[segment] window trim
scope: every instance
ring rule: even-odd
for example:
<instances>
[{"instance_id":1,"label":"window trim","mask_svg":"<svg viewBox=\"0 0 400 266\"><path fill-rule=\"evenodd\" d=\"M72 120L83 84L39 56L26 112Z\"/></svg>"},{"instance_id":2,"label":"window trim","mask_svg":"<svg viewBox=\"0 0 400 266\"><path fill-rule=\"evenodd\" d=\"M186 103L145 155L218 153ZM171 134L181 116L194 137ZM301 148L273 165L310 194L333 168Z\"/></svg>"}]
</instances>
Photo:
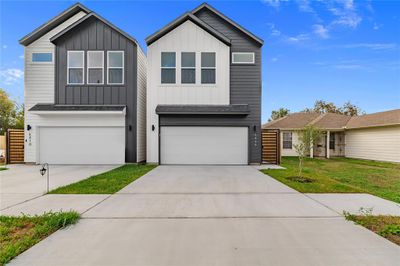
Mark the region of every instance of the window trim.
<instances>
[{"instance_id":1,"label":"window trim","mask_svg":"<svg viewBox=\"0 0 400 266\"><path fill-rule=\"evenodd\" d=\"M160 84L164 86L165 85L170 85L177 84L177 52L173 51L161 51L160 58ZM162 54L165 53L174 53L175 57L175 67L163 67L162 64ZM163 83L162 80L162 70L165 69L175 69L175 82L171 83Z\"/></svg>"},{"instance_id":2,"label":"window trim","mask_svg":"<svg viewBox=\"0 0 400 266\"><path fill-rule=\"evenodd\" d=\"M180 67L181 68L180 75L181 77L180 84L186 84L184 85L192 84L196 84L196 52L190 52L182 51L180 54L180 58L181 62ZM195 73L194 82L190 83L183 83L182 80L182 70L194 70ZM189 53L194 54L194 66L192 67L184 67L182 66L182 62L183 54L185 53Z\"/></svg>"},{"instance_id":3,"label":"window trim","mask_svg":"<svg viewBox=\"0 0 400 266\"><path fill-rule=\"evenodd\" d=\"M104 51L100 50L88 50L87 53L87 79L86 81L88 85L104 85ZM90 83L89 80L89 69L98 69L101 68L102 70L102 82L100 83ZM90 56L88 55L91 53L101 53L102 55L102 67L90 67L89 64L89 60Z\"/></svg>"},{"instance_id":4,"label":"window trim","mask_svg":"<svg viewBox=\"0 0 400 266\"><path fill-rule=\"evenodd\" d=\"M213 51L209 52L200 52L200 84L203 85L216 85L217 83L217 53ZM202 64L202 54L204 53L214 53L215 62L215 66L213 67L203 67ZM215 82L213 83L203 83L202 78L202 72L203 68L204 70L209 69L214 69L215 71Z\"/></svg>"},{"instance_id":5,"label":"window trim","mask_svg":"<svg viewBox=\"0 0 400 266\"><path fill-rule=\"evenodd\" d=\"M53 64L54 62L54 52L52 51L32 51L30 54L30 62L28 63L35 64ZM47 54L51 54L51 59L52 59L51 61L41 62L37 62L33 61L33 54L44 54L42 53Z\"/></svg>"},{"instance_id":6,"label":"window trim","mask_svg":"<svg viewBox=\"0 0 400 266\"><path fill-rule=\"evenodd\" d=\"M235 64L255 64L255 53L253 52L232 52L232 62L230 63ZM234 61L234 55L236 55L237 54L251 54L252 56L252 62L240 62Z\"/></svg>"},{"instance_id":7,"label":"window trim","mask_svg":"<svg viewBox=\"0 0 400 266\"><path fill-rule=\"evenodd\" d=\"M67 53L67 85L84 85L85 83L85 52L82 50L68 50ZM78 52L82 54L82 67L69 67L69 55L72 51L74 53ZM82 83L70 83L69 80L69 69L82 69Z\"/></svg>"},{"instance_id":8,"label":"window trim","mask_svg":"<svg viewBox=\"0 0 400 266\"><path fill-rule=\"evenodd\" d=\"M282 147L283 149L292 150L293 148L293 132L282 132ZM286 135L284 134L290 134L290 141L286 140L285 140L284 136ZM291 146L289 149L289 147L285 147L285 142L290 142Z\"/></svg>"},{"instance_id":9,"label":"window trim","mask_svg":"<svg viewBox=\"0 0 400 266\"><path fill-rule=\"evenodd\" d=\"M110 50L108 51L107 52L107 85L124 85L125 83L124 77L125 65L125 59L124 52L126 51L120 50ZM114 52L118 52L122 53L122 67L110 67L109 64L109 54L112 53L116 53ZM109 78L109 69L122 69L122 83L110 83Z\"/></svg>"}]
</instances>

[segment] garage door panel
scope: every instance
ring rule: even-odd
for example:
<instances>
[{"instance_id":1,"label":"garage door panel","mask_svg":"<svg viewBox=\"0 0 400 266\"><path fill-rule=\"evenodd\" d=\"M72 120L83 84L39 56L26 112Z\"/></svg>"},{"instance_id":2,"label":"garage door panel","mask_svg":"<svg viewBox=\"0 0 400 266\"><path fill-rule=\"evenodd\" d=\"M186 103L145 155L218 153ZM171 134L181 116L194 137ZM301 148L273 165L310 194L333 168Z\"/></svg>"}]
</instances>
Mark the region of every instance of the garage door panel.
<instances>
[{"instance_id":1,"label":"garage door panel","mask_svg":"<svg viewBox=\"0 0 400 266\"><path fill-rule=\"evenodd\" d=\"M53 164L120 164L125 162L125 131L123 127L40 127L39 154L40 162L43 163L45 162Z\"/></svg>"},{"instance_id":2,"label":"garage door panel","mask_svg":"<svg viewBox=\"0 0 400 266\"><path fill-rule=\"evenodd\" d=\"M248 163L248 127L161 127L161 164L246 164Z\"/></svg>"}]
</instances>

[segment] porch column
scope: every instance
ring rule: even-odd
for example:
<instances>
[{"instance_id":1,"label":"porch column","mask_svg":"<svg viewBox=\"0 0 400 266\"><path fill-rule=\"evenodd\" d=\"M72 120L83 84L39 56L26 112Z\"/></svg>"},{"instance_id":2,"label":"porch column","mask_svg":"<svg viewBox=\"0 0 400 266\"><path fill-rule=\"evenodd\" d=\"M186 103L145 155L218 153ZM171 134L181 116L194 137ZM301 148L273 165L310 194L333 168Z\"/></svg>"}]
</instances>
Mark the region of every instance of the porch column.
<instances>
[{"instance_id":1,"label":"porch column","mask_svg":"<svg viewBox=\"0 0 400 266\"><path fill-rule=\"evenodd\" d=\"M329 160L330 156L330 146L329 148L330 140L330 131L327 131L326 144L326 158L328 158Z\"/></svg>"},{"instance_id":2,"label":"porch column","mask_svg":"<svg viewBox=\"0 0 400 266\"><path fill-rule=\"evenodd\" d=\"M311 145L310 150L310 158L313 158L313 152L314 144L312 141L311 143L310 147Z\"/></svg>"}]
</instances>

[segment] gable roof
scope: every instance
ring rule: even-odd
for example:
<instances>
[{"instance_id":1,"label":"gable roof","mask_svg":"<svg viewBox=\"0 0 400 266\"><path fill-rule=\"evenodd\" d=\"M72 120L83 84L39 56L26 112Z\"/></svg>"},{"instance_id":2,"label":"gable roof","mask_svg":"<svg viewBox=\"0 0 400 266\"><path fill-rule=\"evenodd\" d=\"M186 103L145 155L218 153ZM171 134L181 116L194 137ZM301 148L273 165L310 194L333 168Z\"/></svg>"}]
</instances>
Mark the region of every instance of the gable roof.
<instances>
[{"instance_id":1,"label":"gable roof","mask_svg":"<svg viewBox=\"0 0 400 266\"><path fill-rule=\"evenodd\" d=\"M396 125L400 125L400 109L397 109L393 110L364 115L355 117L352 117L349 121L346 126L347 129L360 128L368 127L383 126Z\"/></svg>"},{"instance_id":2,"label":"gable roof","mask_svg":"<svg viewBox=\"0 0 400 266\"><path fill-rule=\"evenodd\" d=\"M86 21L91 18L95 18L101 21L111 28L116 31L139 46L139 45L136 39L131 36L102 17L96 13L92 12L81 18L55 35L49 39L51 42L55 42L56 40L76 27L85 21Z\"/></svg>"},{"instance_id":3,"label":"gable roof","mask_svg":"<svg viewBox=\"0 0 400 266\"><path fill-rule=\"evenodd\" d=\"M332 113L321 114L317 113L305 113L303 112L290 114L282 118L267 123L262 126L263 129L301 129L308 125L313 125L319 128L337 130L362 128L382 126L400 125L400 109L387 111L366 115L352 117L344 115Z\"/></svg>"},{"instance_id":4,"label":"gable roof","mask_svg":"<svg viewBox=\"0 0 400 266\"><path fill-rule=\"evenodd\" d=\"M82 11L86 13L90 13L91 11L80 3L76 3L58 15L37 28L33 31L22 38L19 41L20 44L26 46L30 44L41 37L47 33L51 30L67 20L78 13Z\"/></svg>"},{"instance_id":5,"label":"gable roof","mask_svg":"<svg viewBox=\"0 0 400 266\"><path fill-rule=\"evenodd\" d=\"M215 14L225 21L230 24L249 37L261 45L263 45L264 41L260 38L255 35L249 31L220 12L208 4L207 3L203 3L191 11L192 14L195 14L203 9L207 9Z\"/></svg>"},{"instance_id":6,"label":"gable roof","mask_svg":"<svg viewBox=\"0 0 400 266\"><path fill-rule=\"evenodd\" d=\"M198 26L212 35L227 45L230 45L230 39L207 24L203 21L192 14L188 12L187 12L171 22L153 34L147 37L146 40L147 45L150 45L179 26L188 20L194 23Z\"/></svg>"}]
</instances>

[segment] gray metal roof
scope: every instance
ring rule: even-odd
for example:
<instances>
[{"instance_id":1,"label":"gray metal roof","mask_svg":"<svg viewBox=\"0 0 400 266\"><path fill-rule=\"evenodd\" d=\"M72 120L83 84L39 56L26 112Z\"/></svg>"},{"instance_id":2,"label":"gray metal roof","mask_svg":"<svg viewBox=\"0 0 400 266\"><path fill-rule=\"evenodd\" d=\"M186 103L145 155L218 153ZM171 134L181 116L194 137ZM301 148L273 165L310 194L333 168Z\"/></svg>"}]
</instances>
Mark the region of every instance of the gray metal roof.
<instances>
[{"instance_id":1,"label":"gray metal roof","mask_svg":"<svg viewBox=\"0 0 400 266\"><path fill-rule=\"evenodd\" d=\"M189 12L187 12L171 22L164 27L153 34L147 37L146 40L147 45L150 45L171 31L180 25L188 20L192 21L194 23L227 45L230 45L231 42L229 38L228 38L224 35L207 24L206 23Z\"/></svg>"},{"instance_id":2,"label":"gray metal roof","mask_svg":"<svg viewBox=\"0 0 400 266\"><path fill-rule=\"evenodd\" d=\"M124 105L65 105L45 104L36 104L36 105L29 109L29 111L122 111L127 107Z\"/></svg>"},{"instance_id":3,"label":"gray metal roof","mask_svg":"<svg viewBox=\"0 0 400 266\"><path fill-rule=\"evenodd\" d=\"M158 105L156 108L156 113L159 114L169 115L178 114L183 115L188 114L211 115L209 114L216 115L246 115L250 113L249 104L234 104L232 105Z\"/></svg>"},{"instance_id":4,"label":"gray metal roof","mask_svg":"<svg viewBox=\"0 0 400 266\"><path fill-rule=\"evenodd\" d=\"M204 8L206 8L214 13L230 24L232 25L245 34L261 45L263 45L264 41L260 38L249 31L220 12L208 4L207 3L203 3L191 11L192 14L195 14Z\"/></svg>"},{"instance_id":5,"label":"gray metal roof","mask_svg":"<svg viewBox=\"0 0 400 266\"><path fill-rule=\"evenodd\" d=\"M130 40L139 46L139 45L136 39L131 36L127 33L117 27L96 13L95 12L91 12L66 28L55 35L51 38L50 39L51 42L55 42L58 38L62 36L82 23L92 17L93 17L101 21Z\"/></svg>"},{"instance_id":6,"label":"gray metal roof","mask_svg":"<svg viewBox=\"0 0 400 266\"><path fill-rule=\"evenodd\" d=\"M44 35L54 28L67 20L76 14L82 11L86 13L90 13L91 11L83 5L79 3L76 3L58 15L37 28L33 31L22 38L19 41L20 44L26 46L30 44Z\"/></svg>"}]
</instances>

